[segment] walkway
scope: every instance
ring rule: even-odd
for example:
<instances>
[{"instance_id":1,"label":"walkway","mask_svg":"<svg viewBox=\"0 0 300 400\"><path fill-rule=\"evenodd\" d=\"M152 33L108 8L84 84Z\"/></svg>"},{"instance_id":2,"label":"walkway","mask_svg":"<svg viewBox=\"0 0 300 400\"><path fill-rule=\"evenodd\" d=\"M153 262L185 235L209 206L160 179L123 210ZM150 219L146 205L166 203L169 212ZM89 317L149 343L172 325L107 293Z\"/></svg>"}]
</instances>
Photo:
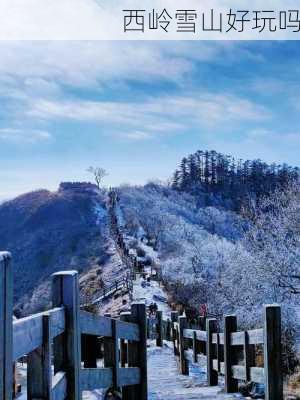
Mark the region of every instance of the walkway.
<instances>
[{"instance_id":1,"label":"walkway","mask_svg":"<svg viewBox=\"0 0 300 400\"><path fill-rule=\"evenodd\" d=\"M179 375L176 359L173 353L172 343L164 341L163 349L156 347L154 341L148 341L148 386L149 400L197 400L201 399L206 400L228 400L242 398L239 394L233 395L227 395L222 392L222 387L206 387L206 369L204 360L203 365L195 364L190 365L190 376ZM134 282L133 296L135 300L145 300L147 305L154 301L157 303L159 310L163 311L163 316L165 320L170 314L170 310L166 302L157 300L157 296L162 297L167 296L157 282L151 282L151 287L142 288L138 280Z\"/></svg>"}]
</instances>

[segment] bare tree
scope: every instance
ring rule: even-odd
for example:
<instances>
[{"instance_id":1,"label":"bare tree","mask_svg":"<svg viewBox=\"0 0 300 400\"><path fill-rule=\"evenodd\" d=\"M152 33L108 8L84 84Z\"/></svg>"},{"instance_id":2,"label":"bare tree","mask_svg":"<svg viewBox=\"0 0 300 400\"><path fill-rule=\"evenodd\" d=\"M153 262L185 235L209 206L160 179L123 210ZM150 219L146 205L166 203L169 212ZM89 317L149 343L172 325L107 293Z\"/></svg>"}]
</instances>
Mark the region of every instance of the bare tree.
<instances>
[{"instance_id":1,"label":"bare tree","mask_svg":"<svg viewBox=\"0 0 300 400\"><path fill-rule=\"evenodd\" d=\"M86 170L90 173L93 174L95 182L100 190L100 185L104 177L108 175L107 171L104 168L100 167L95 167L91 166Z\"/></svg>"}]
</instances>

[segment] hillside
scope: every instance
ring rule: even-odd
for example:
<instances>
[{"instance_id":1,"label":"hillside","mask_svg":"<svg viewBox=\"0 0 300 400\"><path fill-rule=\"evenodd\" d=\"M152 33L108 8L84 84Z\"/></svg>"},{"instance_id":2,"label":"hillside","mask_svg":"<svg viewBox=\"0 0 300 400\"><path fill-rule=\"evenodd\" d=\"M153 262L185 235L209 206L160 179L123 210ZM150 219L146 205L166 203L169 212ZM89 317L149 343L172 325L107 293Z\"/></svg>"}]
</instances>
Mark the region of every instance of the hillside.
<instances>
[{"instance_id":1,"label":"hillside","mask_svg":"<svg viewBox=\"0 0 300 400\"><path fill-rule=\"evenodd\" d=\"M299 328L293 316L300 302L299 275L300 250L299 243L299 205L300 193L298 184L293 184L260 200L251 210L251 219L224 207L208 206L199 205L199 194L191 194L154 183L139 187L124 186L118 189L119 204L118 211L119 224L132 239L132 244L138 248L143 247L140 242L150 244L158 254L157 261L166 288L174 302L182 304L188 316L193 318L205 304L209 314L221 319L224 314L237 313L241 326L248 328L252 328L258 324L259 312L263 305L277 302L282 305L286 340L292 342L299 333Z\"/></svg>"},{"instance_id":2,"label":"hillside","mask_svg":"<svg viewBox=\"0 0 300 400\"><path fill-rule=\"evenodd\" d=\"M293 312L300 302L299 275L300 254L299 249L299 184L296 179L297 169L289 168L291 178L286 177L282 186L275 186L265 195L257 189L266 177L265 172L255 171L250 180L254 192L245 186L246 197L251 200L237 209L232 206L233 197L220 199L219 193L221 187L210 179L201 183L201 190L191 191L187 189L152 183L142 186L121 186L115 189L118 199L116 209L118 224L133 249L143 257L143 244L150 246L167 290L175 302L181 303L190 315L198 314L204 304L212 315L220 317L225 313L236 312L244 326L251 327L258 323L255 319L263 304L279 302L283 306L285 322L291 335L295 334L292 318ZM64 183L56 193L41 190L21 196L0 206L0 248L11 251L14 256L15 286L15 299L19 313L24 314L44 306L43 299L49 286L48 278L54 271L73 268L80 271L82 295L94 299L104 282L114 282L126 269L120 258L110 231L106 204L108 197L106 191L100 191L93 185L85 183L80 184ZM278 168L278 177L271 178L282 185L282 169ZM240 186L241 180L235 176L234 180Z\"/></svg>"},{"instance_id":3,"label":"hillside","mask_svg":"<svg viewBox=\"0 0 300 400\"><path fill-rule=\"evenodd\" d=\"M52 273L58 270L75 269L85 271L97 264L101 265L107 257L106 251L107 247L107 233L105 229L105 220L100 228L97 220L99 216L95 211L96 204L106 207L104 194L95 191L96 186L90 185L62 184L57 192L52 192L41 190L23 195L13 200L0 205L0 248L9 250L13 254L15 301L19 306L19 312L23 313L22 308L38 308L42 306L44 294L47 287L47 280ZM39 288L33 299L31 297L34 289Z\"/></svg>"}]
</instances>

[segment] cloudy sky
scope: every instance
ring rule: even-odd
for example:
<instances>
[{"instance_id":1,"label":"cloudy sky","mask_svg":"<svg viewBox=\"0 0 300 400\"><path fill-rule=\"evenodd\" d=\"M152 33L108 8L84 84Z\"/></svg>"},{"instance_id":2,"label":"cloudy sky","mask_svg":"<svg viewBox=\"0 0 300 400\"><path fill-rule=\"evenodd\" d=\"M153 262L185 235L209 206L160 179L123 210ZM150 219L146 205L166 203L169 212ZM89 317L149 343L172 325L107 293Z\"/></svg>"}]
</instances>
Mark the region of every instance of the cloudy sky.
<instances>
[{"instance_id":1,"label":"cloudy sky","mask_svg":"<svg viewBox=\"0 0 300 400\"><path fill-rule=\"evenodd\" d=\"M165 42L161 41L117 42L2 42L0 44L0 200L37 188L55 189L61 180L88 180L87 166L92 165L102 166L110 172L105 182L108 186L123 183L143 183L152 178L166 179L171 175L182 157L199 149L213 149L243 158L260 158L270 162L285 162L299 166L300 129L299 124L300 55L298 42Z\"/></svg>"}]
</instances>

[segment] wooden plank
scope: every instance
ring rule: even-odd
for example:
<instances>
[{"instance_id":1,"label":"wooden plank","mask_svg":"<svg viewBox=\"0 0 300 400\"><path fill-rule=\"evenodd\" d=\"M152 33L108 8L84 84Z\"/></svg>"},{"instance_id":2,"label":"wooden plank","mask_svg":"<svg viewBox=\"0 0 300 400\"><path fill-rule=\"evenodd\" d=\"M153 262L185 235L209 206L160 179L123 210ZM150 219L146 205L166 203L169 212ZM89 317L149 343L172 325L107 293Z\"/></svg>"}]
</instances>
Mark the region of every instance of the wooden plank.
<instances>
[{"instance_id":1,"label":"wooden plank","mask_svg":"<svg viewBox=\"0 0 300 400\"><path fill-rule=\"evenodd\" d=\"M265 379L265 396L266 400L283 400L283 383L281 365L281 309L279 305L265 305L264 320L264 357Z\"/></svg>"},{"instance_id":2,"label":"wooden plank","mask_svg":"<svg viewBox=\"0 0 300 400\"><path fill-rule=\"evenodd\" d=\"M250 370L249 377L249 381L259 383L264 383L264 368L255 367L251 367ZM233 365L231 369L232 371L232 375L234 379L239 380L248 381L246 373L246 369L245 366L239 365Z\"/></svg>"},{"instance_id":3,"label":"wooden plank","mask_svg":"<svg viewBox=\"0 0 300 400\"><path fill-rule=\"evenodd\" d=\"M53 378L52 385L52 400L65 400L67 397L67 382L66 373L64 372L60 372L56 374L55 374Z\"/></svg>"},{"instance_id":4,"label":"wooden plank","mask_svg":"<svg viewBox=\"0 0 300 400\"><path fill-rule=\"evenodd\" d=\"M219 333L219 343L220 345L224 345L224 333Z\"/></svg>"},{"instance_id":5,"label":"wooden plank","mask_svg":"<svg viewBox=\"0 0 300 400\"><path fill-rule=\"evenodd\" d=\"M42 316L43 328L43 337L42 346L27 355L27 397L29 400L36 399L52 399L52 382L51 359L51 324L50 315L45 314Z\"/></svg>"},{"instance_id":6,"label":"wooden plank","mask_svg":"<svg viewBox=\"0 0 300 400\"><path fill-rule=\"evenodd\" d=\"M225 363L224 362L220 362L220 373L223 375L225 375Z\"/></svg>"},{"instance_id":7,"label":"wooden plank","mask_svg":"<svg viewBox=\"0 0 300 400\"><path fill-rule=\"evenodd\" d=\"M224 345L224 334L222 333L216 333L212 335L212 343L215 344Z\"/></svg>"},{"instance_id":8,"label":"wooden plank","mask_svg":"<svg viewBox=\"0 0 300 400\"><path fill-rule=\"evenodd\" d=\"M84 311L80 311L80 329L82 334L111 337L112 336L111 319L106 317L99 316L95 314Z\"/></svg>"},{"instance_id":9,"label":"wooden plank","mask_svg":"<svg viewBox=\"0 0 300 400\"><path fill-rule=\"evenodd\" d=\"M264 368L256 367L251 367L250 370L250 381L258 383L265 383L265 377Z\"/></svg>"},{"instance_id":10,"label":"wooden plank","mask_svg":"<svg viewBox=\"0 0 300 400\"><path fill-rule=\"evenodd\" d=\"M212 340L212 336L217 330L217 323L216 319L207 319L206 324L207 339L206 343L207 365L207 377L208 385L210 386L214 386L218 384L218 375L216 371L213 367L214 351Z\"/></svg>"},{"instance_id":11,"label":"wooden plank","mask_svg":"<svg viewBox=\"0 0 300 400\"><path fill-rule=\"evenodd\" d=\"M205 331L196 330L196 332L197 340L200 341L206 342L207 340L207 332Z\"/></svg>"},{"instance_id":12,"label":"wooden plank","mask_svg":"<svg viewBox=\"0 0 300 400\"><path fill-rule=\"evenodd\" d=\"M13 306L13 281L12 276L11 255L7 252L1 252L0 255L0 333L0 400L11 400L12 396L13 382L13 364L12 355L13 351L12 334Z\"/></svg>"},{"instance_id":13,"label":"wooden plank","mask_svg":"<svg viewBox=\"0 0 300 400\"><path fill-rule=\"evenodd\" d=\"M140 339L139 328L137 324L134 324L129 322L119 321L118 326L118 337L123 339L135 341L139 341Z\"/></svg>"},{"instance_id":14,"label":"wooden plank","mask_svg":"<svg viewBox=\"0 0 300 400\"><path fill-rule=\"evenodd\" d=\"M127 368L120 368L119 371L119 386L123 386L136 385L140 384L141 377L140 374L140 369L137 367L129 367Z\"/></svg>"},{"instance_id":15,"label":"wooden plank","mask_svg":"<svg viewBox=\"0 0 300 400\"><path fill-rule=\"evenodd\" d=\"M52 339L64 332L65 326L65 312L63 307L59 307L46 312L35 314L31 316L20 319L13 322L13 360L16 361L21 357L33 351L41 346L43 342L43 315L50 315L51 325L51 339Z\"/></svg>"},{"instance_id":16,"label":"wooden plank","mask_svg":"<svg viewBox=\"0 0 300 400\"><path fill-rule=\"evenodd\" d=\"M14 321L13 326L13 357L14 361L23 356L33 351L41 346L43 341L43 322L42 318L43 314L42 313Z\"/></svg>"},{"instance_id":17,"label":"wooden plank","mask_svg":"<svg viewBox=\"0 0 300 400\"><path fill-rule=\"evenodd\" d=\"M225 377L225 393L234 393L238 391L238 382L232 375L232 367L235 363L235 358L234 347L231 346L231 337L233 332L236 332L237 328L237 319L235 315L229 315L225 316L224 325L224 355Z\"/></svg>"},{"instance_id":18,"label":"wooden plank","mask_svg":"<svg viewBox=\"0 0 300 400\"><path fill-rule=\"evenodd\" d=\"M184 328L183 333L184 338L193 339L194 335L194 332L196 332L192 329L185 329Z\"/></svg>"},{"instance_id":19,"label":"wooden plank","mask_svg":"<svg viewBox=\"0 0 300 400\"><path fill-rule=\"evenodd\" d=\"M193 361L194 363L193 354L190 350L184 350L184 356L185 360L186 360L192 363Z\"/></svg>"},{"instance_id":20,"label":"wooden plank","mask_svg":"<svg viewBox=\"0 0 300 400\"><path fill-rule=\"evenodd\" d=\"M217 344L218 340L218 333L213 333L212 336L212 342L213 344Z\"/></svg>"},{"instance_id":21,"label":"wooden plank","mask_svg":"<svg viewBox=\"0 0 300 400\"><path fill-rule=\"evenodd\" d=\"M213 369L218 372L218 360L217 359L213 359L212 362Z\"/></svg>"},{"instance_id":22,"label":"wooden plank","mask_svg":"<svg viewBox=\"0 0 300 400\"><path fill-rule=\"evenodd\" d=\"M198 341L202 341L206 342L207 338L207 334L206 331L203 331L191 329L184 329L184 330L183 334L185 338L192 339L193 339L194 335L194 330L196 333L196 337Z\"/></svg>"},{"instance_id":23,"label":"wooden plank","mask_svg":"<svg viewBox=\"0 0 300 400\"><path fill-rule=\"evenodd\" d=\"M52 275L52 299L54 307L65 306L66 318L65 343L59 343L54 340L54 358L59 352L63 354L63 361L60 357L59 362L61 363L60 368L67 372L67 386L68 398L71 400L79 400L81 397L80 382L81 352L80 327L79 314L79 296L78 273L77 271L65 271L61 272L58 272ZM57 371L57 365L54 366L55 374Z\"/></svg>"},{"instance_id":24,"label":"wooden plank","mask_svg":"<svg viewBox=\"0 0 300 400\"><path fill-rule=\"evenodd\" d=\"M246 368L244 366L240 365L232 365L231 369L231 373L232 377L233 378L237 380L242 380L246 381Z\"/></svg>"},{"instance_id":25,"label":"wooden plank","mask_svg":"<svg viewBox=\"0 0 300 400\"><path fill-rule=\"evenodd\" d=\"M111 387L113 383L113 372L111 368L97 368L93 369L80 369L80 377L81 389L84 391L91 391L96 389L107 388Z\"/></svg>"},{"instance_id":26,"label":"wooden plank","mask_svg":"<svg viewBox=\"0 0 300 400\"><path fill-rule=\"evenodd\" d=\"M255 330L250 330L246 331L249 337L249 344L253 345L256 344L263 344L264 342L264 330L262 329L257 329ZM235 332L231 333L231 337L230 342L231 346L243 346L244 342L244 333L243 331L241 332Z\"/></svg>"},{"instance_id":27,"label":"wooden plank","mask_svg":"<svg viewBox=\"0 0 300 400\"><path fill-rule=\"evenodd\" d=\"M50 335L51 333L51 339L53 339L63 333L65 329L65 311L64 307L58 307L50 310L45 313L49 314L50 318L51 326Z\"/></svg>"}]
</instances>

